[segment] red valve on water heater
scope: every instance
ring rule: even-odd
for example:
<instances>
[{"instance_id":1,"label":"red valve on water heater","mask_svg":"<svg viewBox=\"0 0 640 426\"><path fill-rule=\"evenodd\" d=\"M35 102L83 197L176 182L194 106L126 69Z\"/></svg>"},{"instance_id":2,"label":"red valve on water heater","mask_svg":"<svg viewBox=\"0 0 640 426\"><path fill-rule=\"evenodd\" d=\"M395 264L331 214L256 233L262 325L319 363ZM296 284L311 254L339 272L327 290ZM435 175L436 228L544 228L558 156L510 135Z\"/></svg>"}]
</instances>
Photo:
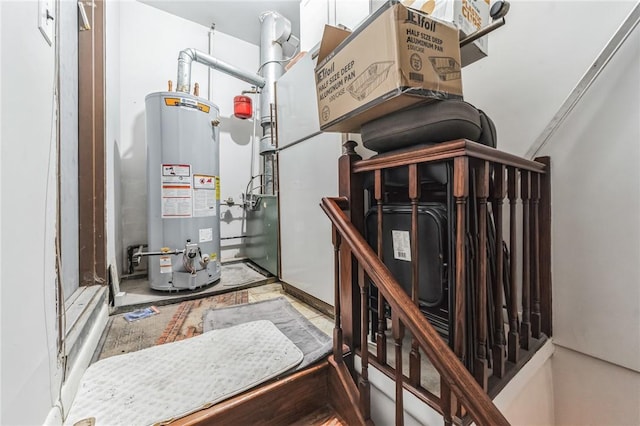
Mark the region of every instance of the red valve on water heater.
<instances>
[{"instance_id":1,"label":"red valve on water heater","mask_svg":"<svg viewBox=\"0 0 640 426\"><path fill-rule=\"evenodd\" d=\"M234 116L241 119L247 119L252 117L252 101L250 97L242 95L234 96Z\"/></svg>"}]
</instances>

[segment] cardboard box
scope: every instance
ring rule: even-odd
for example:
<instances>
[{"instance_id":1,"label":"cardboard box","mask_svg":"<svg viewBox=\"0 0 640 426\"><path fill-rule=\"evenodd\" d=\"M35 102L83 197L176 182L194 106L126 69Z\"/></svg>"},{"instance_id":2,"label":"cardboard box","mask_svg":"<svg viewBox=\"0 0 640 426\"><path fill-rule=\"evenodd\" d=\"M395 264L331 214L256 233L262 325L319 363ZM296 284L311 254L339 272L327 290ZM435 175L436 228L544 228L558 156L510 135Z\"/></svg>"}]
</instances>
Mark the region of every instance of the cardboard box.
<instances>
[{"instance_id":1,"label":"cardboard box","mask_svg":"<svg viewBox=\"0 0 640 426\"><path fill-rule=\"evenodd\" d=\"M466 36L486 26L491 22L490 13L490 0L402 0L402 4L408 7L424 12L435 18L452 23L459 28L461 35ZM463 67L488 55L488 36L485 36L462 48L461 53L461 64Z\"/></svg>"},{"instance_id":2,"label":"cardboard box","mask_svg":"<svg viewBox=\"0 0 640 426\"><path fill-rule=\"evenodd\" d=\"M458 30L450 24L432 18L421 12L410 9L392 0L380 8L352 33L327 26L322 40L315 72L320 128L324 131L333 131L359 133L362 124L387 114L415 104L435 99L462 98L462 90Z\"/></svg>"}]
</instances>

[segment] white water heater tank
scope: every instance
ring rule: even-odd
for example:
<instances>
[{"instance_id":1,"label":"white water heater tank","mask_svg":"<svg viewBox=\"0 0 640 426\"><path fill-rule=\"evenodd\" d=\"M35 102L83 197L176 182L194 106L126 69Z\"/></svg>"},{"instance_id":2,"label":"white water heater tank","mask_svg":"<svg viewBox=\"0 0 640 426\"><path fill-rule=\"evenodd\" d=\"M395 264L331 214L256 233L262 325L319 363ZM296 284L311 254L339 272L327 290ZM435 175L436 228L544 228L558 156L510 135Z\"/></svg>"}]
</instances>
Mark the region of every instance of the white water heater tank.
<instances>
[{"instance_id":1,"label":"white water heater tank","mask_svg":"<svg viewBox=\"0 0 640 426\"><path fill-rule=\"evenodd\" d=\"M151 289L170 291L199 288L213 283L220 278L220 204L218 107L201 98L180 92L159 92L149 94L146 99L147 189L148 272Z\"/></svg>"}]
</instances>

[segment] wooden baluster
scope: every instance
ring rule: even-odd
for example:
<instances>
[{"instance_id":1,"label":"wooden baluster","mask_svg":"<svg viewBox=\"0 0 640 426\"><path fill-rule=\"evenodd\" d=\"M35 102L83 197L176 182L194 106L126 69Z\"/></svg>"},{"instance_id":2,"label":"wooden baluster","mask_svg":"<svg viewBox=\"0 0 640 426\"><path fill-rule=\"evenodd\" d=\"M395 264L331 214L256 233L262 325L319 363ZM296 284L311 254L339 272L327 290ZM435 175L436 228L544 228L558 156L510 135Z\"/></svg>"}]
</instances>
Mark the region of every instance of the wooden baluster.
<instances>
[{"instance_id":1,"label":"wooden baluster","mask_svg":"<svg viewBox=\"0 0 640 426\"><path fill-rule=\"evenodd\" d=\"M343 356L342 343L343 345L341 322L340 280L340 245L342 244L341 237L334 226L332 224L332 241L334 248L334 312L333 350L334 358L337 363L343 362Z\"/></svg>"},{"instance_id":2,"label":"wooden baluster","mask_svg":"<svg viewBox=\"0 0 640 426\"><path fill-rule=\"evenodd\" d=\"M541 327L541 331L548 337L552 337L552 314L551 291L552 280L551 277L551 163L549 157L539 157L534 160L545 164L545 173L540 176L540 180L539 233L540 237L539 248L539 273L540 295Z\"/></svg>"},{"instance_id":3,"label":"wooden baluster","mask_svg":"<svg viewBox=\"0 0 640 426\"><path fill-rule=\"evenodd\" d=\"M382 171L378 169L374 173L374 194L377 204L377 248L378 258L383 262L383 199L384 185L382 177ZM381 363L386 364L387 360L386 337L385 332L386 328L385 305L384 295L378 291L377 309L378 313L378 321L376 337L377 360Z\"/></svg>"},{"instance_id":4,"label":"wooden baluster","mask_svg":"<svg viewBox=\"0 0 640 426\"><path fill-rule=\"evenodd\" d=\"M517 170L512 167L508 167L508 193L510 213L510 288L509 292L510 294L508 306L509 329L508 346L508 360L513 363L517 363L519 356L519 331L517 287L517 217L516 213L517 193Z\"/></svg>"},{"instance_id":5,"label":"wooden baluster","mask_svg":"<svg viewBox=\"0 0 640 426\"><path fill-rule=\"evenodd\" d=\"M358 386L360 397L360 407L362 415L366 419L370 419L370 384L368 380L368 359L369 355L368 346L368 330L369 326L368 303L368 286L362 266L358 263L358 281L360 288L361 318L361 370L360 377L358 381Z\"/></svg>"},{"instance_id":6,"label":"wooden baluster","mask_svg":"<svg viewBox=\"0 0 640 426\"><path fill-rule=\"evenodd\" d=\"M487 335L487 198L489 194L489 165L487 161L484 161L479 164L476 176L476 185L478 204L478 265L476 269L477 303L477 317L475 321L477 328L476 357L474 363L474 374L476 379L485 392L488 388L488 365L486 349Z\"/></svg>"},{"instance_id":7,"label":"wooden baluster","mask_svg":"<svg viewBox=\"0 0 640 426\"><path fill-rule=\"evenodd\" d=\"M534 338L539 339L541 330L540 297L539 250L540 235L539 218L540 186L540 175L534 172L531 176L532 207L531 207L533 223L532 226L531 268L531 283L532 287L531 292L532 303L531 318L531 333Z\"/></svg>"},{"instance_id":8,"label":"wooden baluster","mask_svg":"<svg viewBox=\"0 0 640 426\"><path fill-rule=\"evenodd\" d=\"M528 351L530 347L531 332L530 315L530 220L530 171L521 170L521 197L523 205L522 209L523 217L523 224L522 229L523 233L522 280L522 321L520 331L520 347Z\"/></svg>"},{"instance_id":9,"label":"wooden baluster","mask_svg":"<svg viewBox=\"0 0 640 426\"><path fill-rule=\"evenodd\" d=\"M466 334L466 310L465 306L466 300L465 294L466 280L466 253L465 249L466 231L466 206L469 189L469 164L468 157L455 157L454 162L454 195L456 203L456 233L455 250L456 260L455 283L455 307L453 331L454 331L454 353L464 362L466 354L465 348Z\"/></svg>"},{"instance_id":10,"label":"wooden baluster","mask_svg":"<svg viewBox=\"0 0 640 426\"><path fill-rule=\"evenodd\" d=\"M360 339L360 304L358 298L359 291L357 281L355 260L348 246L343 246L340 251L340 274L341 284L340 288L341 308L341 326L343 334L343 341L353 352ZM356 141L346 141L343 145L343 154L338 161L339 181L338 185L339 195L346 197L349 201L349 209L345 212L353 225L362 233L364 229L364 191L362 183L362 174L352 173L353 163L362 159L355 151ZM353 356L347 359L349 370L354 375Z\"/></svg>"},{"instance_id":11,"label":"wooden baluster","mask_svg":"<svg viewBox=\"0 0 640 426\"><path fill-rule=\"evenodd\" d=\"M449 426L453 425L454 419L458 412L457 404L458 405L457 399L455 395L451 390L448 385L446 381L441 377L440 384L440 391L441 407L443 414L444 425Z\"/></svg>"},{"instance_id":12,"label":"wooden baluster","mask_svg":"<svg viewBox=\"0 0 640 426\"><path fill-rule=\"evenodd\" d=\"M503 246L503 200L505 196L505 166L496 164L494 168L493 216L494 215L496 234L495 248L496 256L496 279L494 283L493 293L494 299L494 313L495 339L493 349L493 375L499 378L503 378L505 371L505 362L506 360L503 315L503 277L504 269Z\"/></svg>"},{"instance_id":13,"label":"wooden baluster","mask_svg":"<svg viewBox=\"0 0 640 426\"><path fill-rule=\"evenodd\" d=\"M403 426L404 419L403 396L403 381L404 379L402 365L402 344L404 336L404 326L400 321L396 312L392 311L392 334L394 339L395 351L395 395L396 399L395 414L395 426Z\"/></svg>"},{"instance_id":14,"label":"wooden baluster","mask_svg":"<svg viewBox=\"0 0 640 426\"><path fill-rule=\"evenodd\" d=\"M418 227L418 203L420 195L420 181L419 170L416 164L412 164L408 166L409 168L409 196L412 208L411 221L410 249L411 253L412 279L412 300L417 307L419 307L419 253L418 242L419 238ZM421 372L419 345L416 339L412 338L411 348L409 362L410 369L409 380L412 386L419 387Z\"/></svg>"}]
</instances>

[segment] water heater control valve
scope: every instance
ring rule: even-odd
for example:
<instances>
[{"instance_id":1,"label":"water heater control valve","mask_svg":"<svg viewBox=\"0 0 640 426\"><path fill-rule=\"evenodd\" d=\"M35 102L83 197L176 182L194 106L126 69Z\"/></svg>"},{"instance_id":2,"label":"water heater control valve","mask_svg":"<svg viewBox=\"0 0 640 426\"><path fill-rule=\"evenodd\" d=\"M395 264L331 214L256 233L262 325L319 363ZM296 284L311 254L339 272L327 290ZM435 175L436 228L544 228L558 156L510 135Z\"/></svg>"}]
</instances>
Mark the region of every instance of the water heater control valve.
<instances>
[{"instance_id":1,"label":"water heater control valve","mask_svg":"<svg viewBox=\"0 0 640 426\"><path fill-rule=\"evenodd\" d=\"M197 243L191 243L188 239L185 248L184 255L190 259L194 259L198 254L199 249Z\"/></svg>"},{"instance_id":2,"label":"water heater control valve","mask_svg":"<svg viewBox=\"0 0 640 426\"><path fill-rule=\"evenodd\" d=\"M200 250L197 243L191 243L190 240L187 240L184 251L183 256L183 265L186 270L192 274L195 274L198 270L196 261L199 254L200 254Z\"/></svg>"}]
</instances>

